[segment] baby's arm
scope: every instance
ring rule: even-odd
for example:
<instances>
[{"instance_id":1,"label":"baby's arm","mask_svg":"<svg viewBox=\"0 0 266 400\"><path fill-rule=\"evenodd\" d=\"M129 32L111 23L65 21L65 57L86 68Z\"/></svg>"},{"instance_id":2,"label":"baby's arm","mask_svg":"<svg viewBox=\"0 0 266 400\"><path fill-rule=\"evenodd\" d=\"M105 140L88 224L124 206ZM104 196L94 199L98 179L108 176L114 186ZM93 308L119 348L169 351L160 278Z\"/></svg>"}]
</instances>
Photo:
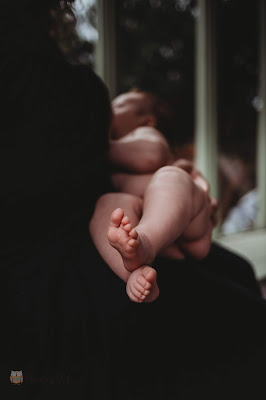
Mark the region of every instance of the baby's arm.
<instances>
[{"instance_id":1,"label":"baby's arm","mask_svg":"<svg viewBox=\"0 0 266 400\"><path fill-rule=\"evenodd\" d=\"M145 173L153 172L164 165L168 164L172 158L170 148L164 136L157 130L151 127L140 127L120 139L114 140L110 140L109 159L114 166L117 166L123 170L128 172Z\"/></svg>"}]
</instances>

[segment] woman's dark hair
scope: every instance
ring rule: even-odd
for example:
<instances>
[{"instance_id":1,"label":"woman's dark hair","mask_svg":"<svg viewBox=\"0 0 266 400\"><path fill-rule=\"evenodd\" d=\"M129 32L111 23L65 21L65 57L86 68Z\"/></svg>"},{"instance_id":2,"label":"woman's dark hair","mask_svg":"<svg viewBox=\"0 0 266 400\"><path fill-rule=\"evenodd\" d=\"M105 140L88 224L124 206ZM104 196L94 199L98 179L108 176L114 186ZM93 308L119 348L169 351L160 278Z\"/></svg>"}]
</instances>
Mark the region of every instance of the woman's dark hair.
<instances>
[{"instance_id":1,"label":"woman's dark hair","mask_svg":"<svg viewBox=\"0 0 266 400\"><path fill-rule=\"evenodd\" d=\"M57 12L57 11L62 13L69 14L73 16L73 7L75 0L14 0L14 3L12 7L14 10L18 10L21 16L21 18L25 18L33 23L37 17L37 23L44 18L50 14L51 17L51 10Z\"/></svg>"},{"instance_id":2,"label":"woman's dark hair","mask_svg":"<svg viewBox=\"0 0 266 400\"><path fill-rule=\"evenodd\" d=\"M71 7L71 6L74 2L76 0L49 0L52 1L50 2L55 4L57 3L58 5L58 2L61 6L69 8L67 7Z\"/></svg>"},{"instance_id":3,"label":"woman's dark hair","mask_svg":"<svg viewBox=\"0 0 266 400\"><path fill-rule=\"evenodd\" d=\"M58 9L60 8L65 10L70 11L72 10L73 2L74 4L75 0L37 0L39 1L34 0L30 0L29 3L32 8L40 9Z\"/></svg>"}]
</instances>

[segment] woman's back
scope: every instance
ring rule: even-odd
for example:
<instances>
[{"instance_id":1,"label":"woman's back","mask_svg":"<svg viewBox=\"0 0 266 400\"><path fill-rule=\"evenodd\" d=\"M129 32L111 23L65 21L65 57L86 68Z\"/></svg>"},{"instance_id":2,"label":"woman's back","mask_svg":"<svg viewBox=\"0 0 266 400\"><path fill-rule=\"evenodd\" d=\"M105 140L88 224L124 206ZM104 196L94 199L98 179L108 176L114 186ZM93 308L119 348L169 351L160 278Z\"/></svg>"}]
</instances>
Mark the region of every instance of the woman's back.
<instances>
[{"instance_id":1,"label":"woman's back","mask_svg":"<svg viewBox=\"0 0 266 400\"><path fill-rule=\"evenodd\" d=\"M1 318L4 336L1 352L1 392L7 388L8 394L5 398L17 397L17 389L23 398L133 399L138 398L163 400L169 398L217 398L217 393L224 392L222 398L233 392L245 394L250 387L254 392L265 376L265 359L263 351L265 347L265 304L261 299L253 272L248 263L218 247L213 246L208 257L200 263L192 260L185 260L179 263L163 259L155 260L162 294L156 302L142 305L130 303L126 295L124 285L104 263L88 240L88 221L96 199L108 186L105 156L109 118L109 103L105 88L92 72L82 67L73 67L67 64L50 41L42 35L35 22L23 17L24 3L41 4L52 0L0 0L0 55L0 95L4 103L1 115L0 156L0 264L13 267L1 269ZM8 380L11 368L22 370L26 380L20 388L13 387ZM244 349L247 354L261 355L262 359L244 363L230 354L234 349Z\"/></svg>"},{"instance_id":2,"label":"woman's back","mask_svg":"<svg viewBox=\"0 0 266 400\"><path fill-rule=\"evenodd\" d=\"M1 95L3 102L0 145L1 197L0 260L9 263L27 253L30 248L44 239L63 237L88 231L88 220L96 200L103 191L107 190L107 165L105 158L107 147L107 134L110 112L107 92L103 84L92 71L82 66L72 66L67 63L49 38L41 30L29 32L20 20L17 30L6 25L6 34L2 34L1 43L0 77Z\"/></svg>"},{"instance_id":3,"label":"woman's back","mask_svg":"<svg viewBox=\"0 0 266 400\"><path fill-rule=\"evenodd\" d=\"M1 350L2 357L1 366L4 370L11 365L19 364L25 375L25 382L23 395L29 398L34 386L30 380L37 376L57 376L61 374L76 376L80 367L79 376L84 376L84 384L79 387L76 382L68 386L56 385L55 392L60 391L72 398L74 393L87 391L88 359L94 357L91 349L99 335L98 324L94 316L97 311L89 302L98 273L104 269L104 264L89 239L88 222L97 199L103 192L109 190L109 183L106 159L110 108L107 90L98 77L86 67L69 65L43 30L25 12L22 6L32 0L14 0L12 4L1 1L0 13L0 94L3 105L0 124L0 221L1 311L5 348ZM7 387L9 399L13 395L11 383L4 378L2 388ZM12 346L19 332L22 347ZM39 393L51 389L44 384ZM101 352L101 348L96 346L97 352ZM85 272L90 275L84 279Z\"/></svg>"}]
</instances>

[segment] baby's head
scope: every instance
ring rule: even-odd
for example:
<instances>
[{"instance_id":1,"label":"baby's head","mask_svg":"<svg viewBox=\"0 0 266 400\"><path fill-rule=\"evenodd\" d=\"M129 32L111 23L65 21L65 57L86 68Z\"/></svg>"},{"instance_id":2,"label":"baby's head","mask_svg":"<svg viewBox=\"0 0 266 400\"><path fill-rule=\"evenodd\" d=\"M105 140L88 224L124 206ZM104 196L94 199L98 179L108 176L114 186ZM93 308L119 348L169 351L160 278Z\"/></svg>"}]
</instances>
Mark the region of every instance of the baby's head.
<instances>
[{"instance_id":1,"label":"baby's head","mask_svg":"<svg viewBox=\"0 0 266 400\"><path fill-rule=\"evenodd\" d=\"M166 120L171 119L171 113L170 108L167 103L158 96L152 93L133 89L116 97L112 102L112 107L113 119L111 136L114 140L122 137L139 127L146 126L150 126L163 131L164 125Z\"/></svg>"}]
</instances>

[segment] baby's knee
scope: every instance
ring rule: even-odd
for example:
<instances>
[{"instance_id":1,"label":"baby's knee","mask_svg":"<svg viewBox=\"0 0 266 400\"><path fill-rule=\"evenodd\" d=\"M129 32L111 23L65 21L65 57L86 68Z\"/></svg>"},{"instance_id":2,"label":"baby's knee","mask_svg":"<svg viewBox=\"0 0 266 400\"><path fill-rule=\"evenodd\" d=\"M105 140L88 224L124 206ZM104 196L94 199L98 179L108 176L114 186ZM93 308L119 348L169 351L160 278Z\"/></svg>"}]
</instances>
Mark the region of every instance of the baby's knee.
<instances>
[{"instance_id":1,"label":"baby's knee","mask_svg":"<svg viewBox=\"0 0 266 400\"><path fill-rule=\"evenodd\" d=\"M182 169L176 166L171 165L167 165L167 166L162 167L158 169L155 173L157 175L167 175L179 177L181 176L184 177L189 177L188 173L187 173Z\"/></svg>"},{"instance_id":2,"label":"baby's knee","mask_svg":"<svg viewBox=\"0 0 266 400\"><path fill-rule=\"evenodd\" d=\"M153 182L168 183L172 185L178 184L182 184L191 185L192 180L191 179L188 173L187 173L183 170L175 166L172 166L168 165L170 166L165 166L158 169L153 176Z\"/></svg>"},{"instance_id":3,"label":"baby's knee","mask_svg":"<svg viewBox=\"0 0 266 400\"><path fill-rule=\"evenodd\" d=\"M157 170L156 173L157 174L166 174L164 173L168 174L169 173L174 174L179 173L179 170L181 170L177 167L172 165L168 165L163 167L162 167Z\"/></svg>"}]
</instances>

